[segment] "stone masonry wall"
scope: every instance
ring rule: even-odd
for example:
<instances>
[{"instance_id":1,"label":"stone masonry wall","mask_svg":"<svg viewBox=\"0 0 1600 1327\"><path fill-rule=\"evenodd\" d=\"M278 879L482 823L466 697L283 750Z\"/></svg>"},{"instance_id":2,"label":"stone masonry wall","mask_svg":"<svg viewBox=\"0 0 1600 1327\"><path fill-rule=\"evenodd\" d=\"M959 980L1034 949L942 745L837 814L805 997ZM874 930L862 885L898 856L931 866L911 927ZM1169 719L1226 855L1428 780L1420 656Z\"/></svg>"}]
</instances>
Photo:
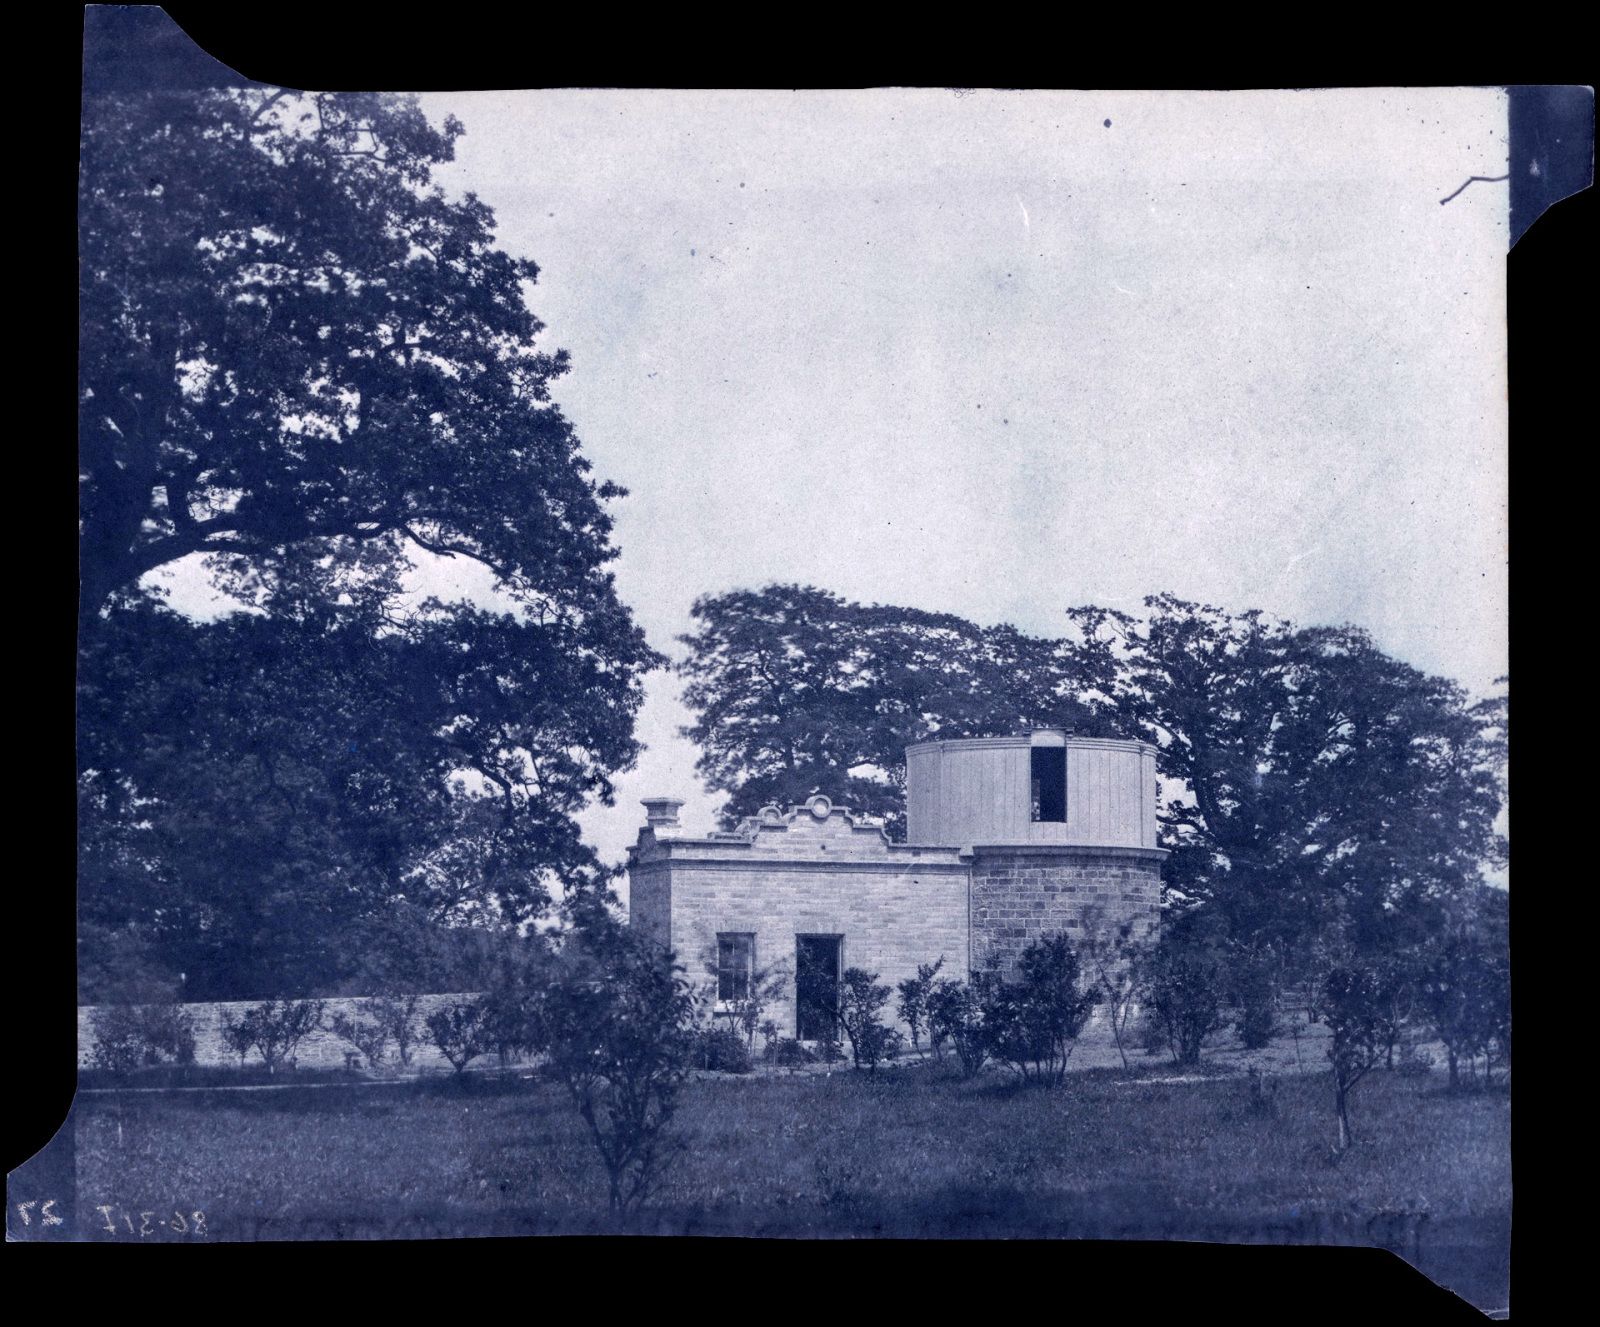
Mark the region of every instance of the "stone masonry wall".
<instances>
[{"instance_id":1,"label":"stone masonry wall","mask_svg":"<svg viewBox=\"0 0 1600 1327\"><path fill-rule=\"evenodd\" d=\"M758 968L778 963L785 974L783 998L767 1011L785 1037L796 1035L794 974L797 934L842 934L842 968L859 967L878 974L879 982L891 986L916 973L917 966L945 956L944 972L964 978L967 964L967 881L965 869L903 869L896 865L873 869L791 868L777 864L717 868L685 862L671 864L671 943L692 980L713 982L718 932L754 933ZM885 1012L885 1022L897 1023L892 999ZM635 881L655 872L636 872Z\"/></svg>"},{"instance_id":2,"label":"stone masonry wall","mask_svg":"<svg viewBox=\"0 0 1600 1327\"><path fill-rule=\"evenodd\" d=\"M259 1001L185 1003L182 1007L194 1026L197 1065L209 1067L239 1067L239 1057L226 1046L222 1036L223 1018L230 1013L236 1020ZM324 1025L309 1035L295 1052L298 1067L328 1069L345 1067L347 1054L355 1049L332 1032L328 1026L337 1014L363 1018L368 997L331 997L324 1000ZM429 994L420 996L416 1019L417 1041L413 1049L413 1071L450 1071L450 1066L426 1032L426 1016L439 1008L472 999L471 995ZM94 1040L93 1021L97 1006L78 1006L79 1066L88 1068L93 1062ZM387 1066L398 1071L392 1042L387 1050ZM245 1064L259 1067L260 1056L252 1050Z\"/></svg>"},{"instance_id":3,"label":"stone masonry wall","mask_svg":"<svg viewBox=\"0 0 1600 1327\"><path fill-rule=\"evenodd\" d=\"M637 866L630 870L628 896L629 924L663 947L671 947L671 910L670 869L664 862L645 867Z\"/></svg>"},{"instance_id":4,"label":"stone masonry wall","mask_svg":"<svg viewBox=\"0 0 1600 1327\"><path fill-rule=\"evenodd\" d=\"M972 967L981 971L997 961L1002 971L1014 972L1023 950L1030 944L1050 934L1065 932L1076 947L1084 939L1086 915L1096 911L1110 928L1132 920L1137 938L1153 937L1160 922L1160 863L1136 852L1113 849L1075 849L1069 854L981 847L974 854L971 876Z\"/></svg>"}]
</instances>

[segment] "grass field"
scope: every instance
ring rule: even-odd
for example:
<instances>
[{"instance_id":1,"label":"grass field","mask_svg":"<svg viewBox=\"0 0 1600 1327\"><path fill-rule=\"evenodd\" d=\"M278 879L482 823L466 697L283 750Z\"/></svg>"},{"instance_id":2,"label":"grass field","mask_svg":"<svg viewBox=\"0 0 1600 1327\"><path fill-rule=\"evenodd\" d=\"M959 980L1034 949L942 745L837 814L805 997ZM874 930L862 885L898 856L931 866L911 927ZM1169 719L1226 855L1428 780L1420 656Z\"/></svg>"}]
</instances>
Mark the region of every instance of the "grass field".
<instances>
[{"instance_id":1,"label":"grass field","mask_svg":"<svg viewBox=\"0 0 1600 1327\"><path fill-rule=\"evenodd\" d=\"M1335 1163L1330 1086L1323 1073L1281 1078L1272 1111L1253 1108L1247 1079L1182 1080L1167 1067L1079 1072L1060 1090L1018 1089L996 1074L968 1082L928 1065L883 1073L699 1079L687 1089L678 1123L688 1147L640 1225L652 1232L804 1236L1055 1236L1374 1244L1390 1248L1482 1307L1504 1304L1510 1204L1508 1091L1448 1093L1439 1077L1375 1073L1359 1087L1353 1111L1359 1146ZM298 1087L280 1091L81 1095L76 1108L79 1221L85 1238L112 1238L103 1226L128 1210L206 1212L207 1234L221 1239L351 1238L598 1231L605 1228L605 1178L579 1120L556 1086L530 1078L481 1076L392 1086Z\"/></svg>"}]
</instances>

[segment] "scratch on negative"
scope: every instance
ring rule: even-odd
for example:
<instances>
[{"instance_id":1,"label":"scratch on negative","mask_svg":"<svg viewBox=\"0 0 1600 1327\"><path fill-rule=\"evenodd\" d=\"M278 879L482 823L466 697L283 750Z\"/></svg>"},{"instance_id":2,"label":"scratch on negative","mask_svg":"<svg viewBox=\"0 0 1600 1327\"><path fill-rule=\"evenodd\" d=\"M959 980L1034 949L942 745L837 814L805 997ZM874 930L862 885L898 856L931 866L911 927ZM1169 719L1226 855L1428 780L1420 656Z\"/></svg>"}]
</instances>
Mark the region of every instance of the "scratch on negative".
<instances>
[{"instance_id":1,"label":"scratch on negative","mask_svg":"<svg viewBox=\"0 0 1600 1327\"><path fill-rule=\"evenodd\" d=\"M1444 205L1460 194L1473 182L1499 182L1507 180L1511 177L1507 174L1496 177L1488 177L1477 175L1471 176L1460 186L1446 197L1440 200L1440 204Z\"/></svg>"}]
</instances>

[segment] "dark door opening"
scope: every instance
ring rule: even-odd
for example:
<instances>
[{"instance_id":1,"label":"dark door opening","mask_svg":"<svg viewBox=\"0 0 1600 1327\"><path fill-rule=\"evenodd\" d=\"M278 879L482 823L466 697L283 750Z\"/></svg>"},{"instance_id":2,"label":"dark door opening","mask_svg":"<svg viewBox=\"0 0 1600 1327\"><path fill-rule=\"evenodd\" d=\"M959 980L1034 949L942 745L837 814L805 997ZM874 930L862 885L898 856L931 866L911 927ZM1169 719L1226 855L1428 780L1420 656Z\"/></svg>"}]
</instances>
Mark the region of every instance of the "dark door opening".
<instances>
[{"instance_id":1,"label":"dark door opening","mask_svg":"<svg viewBox=\"0 0 1600 1327\"><path fill-rule=\"evenodd\" d=\"M1031 750L1032 778L1032 820L1036 822L1066 822L1066 749L1059 747L1036 747Z\"/></svg>"},{"instance_id":2,"label":"dark door opening","mask_svg":"<svg viewBox=\"0 0 1600 1327\"><path fill-rule=\"evenodd\" d=\"M835 935L796 935L797 1038L804 1042L836 1036L842 937Z\"/></svg>"}]
</instances>

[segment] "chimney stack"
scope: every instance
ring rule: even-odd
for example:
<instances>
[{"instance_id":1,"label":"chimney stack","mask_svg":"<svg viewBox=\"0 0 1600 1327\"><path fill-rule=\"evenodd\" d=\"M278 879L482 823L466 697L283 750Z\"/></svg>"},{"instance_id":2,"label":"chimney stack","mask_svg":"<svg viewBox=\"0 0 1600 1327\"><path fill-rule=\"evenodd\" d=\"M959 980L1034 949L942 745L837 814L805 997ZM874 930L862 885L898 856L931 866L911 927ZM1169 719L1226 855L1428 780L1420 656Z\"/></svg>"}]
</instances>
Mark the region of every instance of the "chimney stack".
<instances>
[{"instance_id":1,"label":"chimney stack","mask_svg":"<svg viewBox=\"0 0 1600 1327\"><path fill-rule=\"evenodd\" d=\"M679 826L678 811L684 803L682 799L663 797L642 798L642 804L647 810L647 827L652 829L675 828Z\"/></svg>"}]
</instances>

